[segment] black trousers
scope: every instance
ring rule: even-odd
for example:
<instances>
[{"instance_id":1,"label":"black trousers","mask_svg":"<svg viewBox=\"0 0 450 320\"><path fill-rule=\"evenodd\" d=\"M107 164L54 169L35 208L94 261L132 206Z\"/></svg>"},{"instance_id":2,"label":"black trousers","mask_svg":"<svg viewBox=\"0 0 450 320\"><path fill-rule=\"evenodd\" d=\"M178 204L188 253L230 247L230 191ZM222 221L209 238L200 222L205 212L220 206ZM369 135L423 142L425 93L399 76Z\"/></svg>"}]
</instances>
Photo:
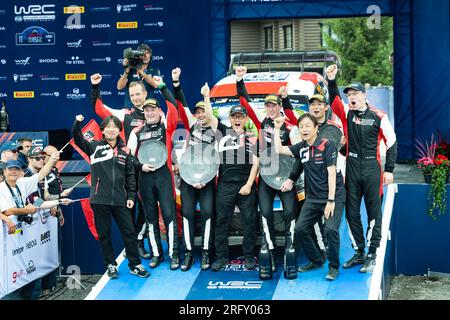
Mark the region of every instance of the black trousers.
<instances>
[{"instance_id":1,"label":"black trousers","mask_svg":"<svg viewBox=\"0 0 450 320\"><path fill-rule=\"evenodd\" d=\"M280 214L282 215L282 220L284 221L286 233L290 232L293 237L296 218L297 201L295 187L293 190L286 192L282 192L271 187L261 178L258 184L258 198L259 206L262 217L262 226L264 235L270 250L274 250L274 217L273 204L275 196L278 194L283 206L283 210Z\"/></svg>"},{"instance_id":2,"label":"black trousers","mask_svg":"<svg viewBox=\"0 0 450 320\"><path fill-rule=\"evenodd\" d=\"M197 201L200 203L201 219L202 249L205 250L210 250L213 245L213 234L212 230L215 196L215 179L212 180L201 189L197 189L187 183L181 179L181 184L180 189L182 205L183 227L183 241L184 249L190 251L194 249L195 223L195 218Z\"/></svg>"},{"instance_id":3,"label":"black trousers","mask_svg":"<svg viewBox=\"0 0 450 320\"><path fill-rule=\"evenodd\" d=\"M149 242L152 253L155 256L163 255L160 230L159 225L159 219L158 202L161 209L164 223L166 231L169 251L169 256L178 255L179 251L178 227L176 216L176 204L173 192L173 183L171 174L165 165L154 172L144 173L143 171L140 176L139 190L144 208L146 221L149 225Z\"/></svg>"},{"instance_id":4,"label":"black trousers","mask_svg":"<svg viewBox=\"0 0 450 320\"><path fill-rule=\"evenodd\" d=\"M312 203L306 200L303 206L295 227L295 236L303 249L307 258L312 262L319 265L322 261L322 256L312 236L311 229L324 215L325 203ZM324 223L324 238L326 238L327 245L326 249L330 266L338 268L340 264L339 259L340 241L339 228L342 216L344 205L342 202L336 202L333 216L330 216Z\"/></svg>"},{"instance_id":5,"label":"black trousers","mask_svg":"<svg viewBox=\"0 0 450 320\"><path fill-rule=\"evenodd\" d=\"M228 245L229 225L234 212L235 205L237 205L240 211L241 225L243 229L243 252L244 256L253 256L256 244L257 206L257 197L255 184L253 184L250 194L245 196L239 194L239 191L246 182L231 182L219 180L216 196L216 211L217 213L215 223L215 246L217 258L228 258Z\"/></svg>"},{"instance_id":6,"label":"black trousers","mask_svg":"<svg viewBox=\"0 0 450 320\"><path fill-rule=\"evenodd\" d=\"M125 245L126 254L129 261L128 265L130 269L141 263L138 252L137 240L133 223L129 209L124 206L114 206L95 204L91 204L94 214L94 220L98 235L102 254L105 266L109 264L116 264L111 239L111 215L118 226Z\"/></svg>"},{"instance_id":7,"label":"black trousers","mask_svg":"<svg viewBox=\"0 0 450 320\"><path fill-rule=\"evenodd\" d=\"M381 210L382 180L381 181L382 171L380 165L376 160L363 161L348 157L346 167L346 187L347 191L346 212L346 218L349 226L353 248L362 251L366 246L360 212L361 200L364 195L365 204L368 217L368 227L366 233L367 243L370 253L375 253L380 244L381 238L381 234L382 214Z\"/></svg>"}]
</instances>

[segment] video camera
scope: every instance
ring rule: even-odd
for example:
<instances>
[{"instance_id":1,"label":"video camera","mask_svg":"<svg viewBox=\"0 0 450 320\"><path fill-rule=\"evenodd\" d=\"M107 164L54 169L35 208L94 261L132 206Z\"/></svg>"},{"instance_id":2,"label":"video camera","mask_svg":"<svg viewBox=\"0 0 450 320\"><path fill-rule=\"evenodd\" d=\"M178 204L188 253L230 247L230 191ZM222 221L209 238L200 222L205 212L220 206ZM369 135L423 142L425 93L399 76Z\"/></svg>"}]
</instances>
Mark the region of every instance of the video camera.
<instances>
[{"instance_id":1,"label":"video camera","mask_svg":"<svg viewBox=\"0 0 450 320\"><path fill-rule=\"evenodd\" d=\"M24 222L31 225L33 221L34 220L32 216L26 215L18 215L17 220L20 222Z\"/></svg>"},{"instance_id":2,"label":"video camera","mask_svg":"<svg viewBox=\"0 0 450 320\"><path fill-rule=\"evenodd\" d=\"M133 50L130 48L128 48L124 50L123 58L128 60L128 64L123 67L133 69L139 69L142 67L143 63L143 56L145 55L145 51L141 50Z\"/></svg>"}]
</instances>

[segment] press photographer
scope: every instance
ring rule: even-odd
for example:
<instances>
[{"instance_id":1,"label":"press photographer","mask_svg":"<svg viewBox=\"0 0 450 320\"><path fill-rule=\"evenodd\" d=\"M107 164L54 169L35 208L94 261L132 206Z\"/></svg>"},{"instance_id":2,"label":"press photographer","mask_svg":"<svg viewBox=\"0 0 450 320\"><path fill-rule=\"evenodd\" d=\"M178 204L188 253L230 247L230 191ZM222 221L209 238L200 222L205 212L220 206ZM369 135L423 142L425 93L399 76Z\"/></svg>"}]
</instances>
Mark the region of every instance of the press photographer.
<instances>
[{"instance_id":1,"label":"press photographer","mask_svg":"<svg viewBox=\"0 0 450 320\"><path fill-rule=\"evenodd\" d=\"M137 47L137 51L130 48L124 49L124 58L122 64L124 71L117 83L117 89L121 90L125 89L124 106L131 109L133 105L130 99L128 87L132 81L143 81L148 94L147 98L153 97L154 89L151 85L151 77L160 77L160 73L159 69L155 69L150 66L152 54L152 50L147 44L141 44Z\"/></svg>"}]
</instances>

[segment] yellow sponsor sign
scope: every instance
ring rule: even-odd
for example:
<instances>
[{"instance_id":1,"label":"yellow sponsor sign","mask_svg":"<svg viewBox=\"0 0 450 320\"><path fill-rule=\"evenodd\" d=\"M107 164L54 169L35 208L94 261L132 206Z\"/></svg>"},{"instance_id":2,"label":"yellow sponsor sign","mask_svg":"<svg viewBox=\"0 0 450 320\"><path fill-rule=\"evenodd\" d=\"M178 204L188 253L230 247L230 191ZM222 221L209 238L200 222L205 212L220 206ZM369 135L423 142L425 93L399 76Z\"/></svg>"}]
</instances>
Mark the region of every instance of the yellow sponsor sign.
<instances>
[{"instance_id":1,"label":"yellow sponsor sign","mask_svg":"<svg viewBox=\"0 0 450 320\"><path fill-rule=\"evenodd\" d=\"M84 13L85 11L85 7L83 6L70 6L68 7L64 7L64 14Z\"/></svg>"},{"instance_id":2,"label":"yellow sponsor sign","mask_svg":"<svg viewBox=\"0 0 450 320\"><path fill-rule=\"evenodd\" d=\"M77 73L75 74L65 74L65 80L86 80L86 73Z\"/></svg>"},{"instance_id":3,"label":"yellow sponsor sign","mask_svg":"<svg viewBox=\"0 0 450 320\"><path fill-rule=\"evenodd\" d=\"M34 91L14 91L14 98L34 98Z\"/></svg>"},{"instance_id":4,"label":"yellow sponsor sign","mask_svg":"<svg viewBox=\"0 0 450 320\"><path fill-rule=\"evenodd\" d=\"M131 21L127 22L116 22L116 28L119 29L134 29L138 28L138 22L136 21Z\"/></svg>"}]
</instances>

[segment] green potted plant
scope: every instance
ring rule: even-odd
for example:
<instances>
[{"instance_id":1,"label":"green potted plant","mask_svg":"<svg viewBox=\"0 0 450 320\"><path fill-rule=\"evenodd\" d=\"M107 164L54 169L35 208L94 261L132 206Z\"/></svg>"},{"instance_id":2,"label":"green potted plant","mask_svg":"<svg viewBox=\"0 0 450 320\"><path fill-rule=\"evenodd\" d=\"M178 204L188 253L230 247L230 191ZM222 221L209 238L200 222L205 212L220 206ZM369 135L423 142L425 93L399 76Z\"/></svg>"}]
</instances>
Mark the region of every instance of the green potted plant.
<instances>
[{"instance_id":1,"label":"green potted plant","mask_svg":"<svg viewBox=\"0 0 450 320\"><path fill-rule=\"evenodd\" d=\"M417 161L418 166L421 170L424 176L425 182L431 183L429 194L430 205L427 214L433 219L437 219L436 212L440 215L446 213L447 203L446 204L447 194L446 184L449 180L450 166L450 162L447 154L449 149L447 142L441 141L438 145L432 135L430 143L426 142L425 144L418 140L416 146L418 152L419 158Z\"/></svg>"}]
</instances>

